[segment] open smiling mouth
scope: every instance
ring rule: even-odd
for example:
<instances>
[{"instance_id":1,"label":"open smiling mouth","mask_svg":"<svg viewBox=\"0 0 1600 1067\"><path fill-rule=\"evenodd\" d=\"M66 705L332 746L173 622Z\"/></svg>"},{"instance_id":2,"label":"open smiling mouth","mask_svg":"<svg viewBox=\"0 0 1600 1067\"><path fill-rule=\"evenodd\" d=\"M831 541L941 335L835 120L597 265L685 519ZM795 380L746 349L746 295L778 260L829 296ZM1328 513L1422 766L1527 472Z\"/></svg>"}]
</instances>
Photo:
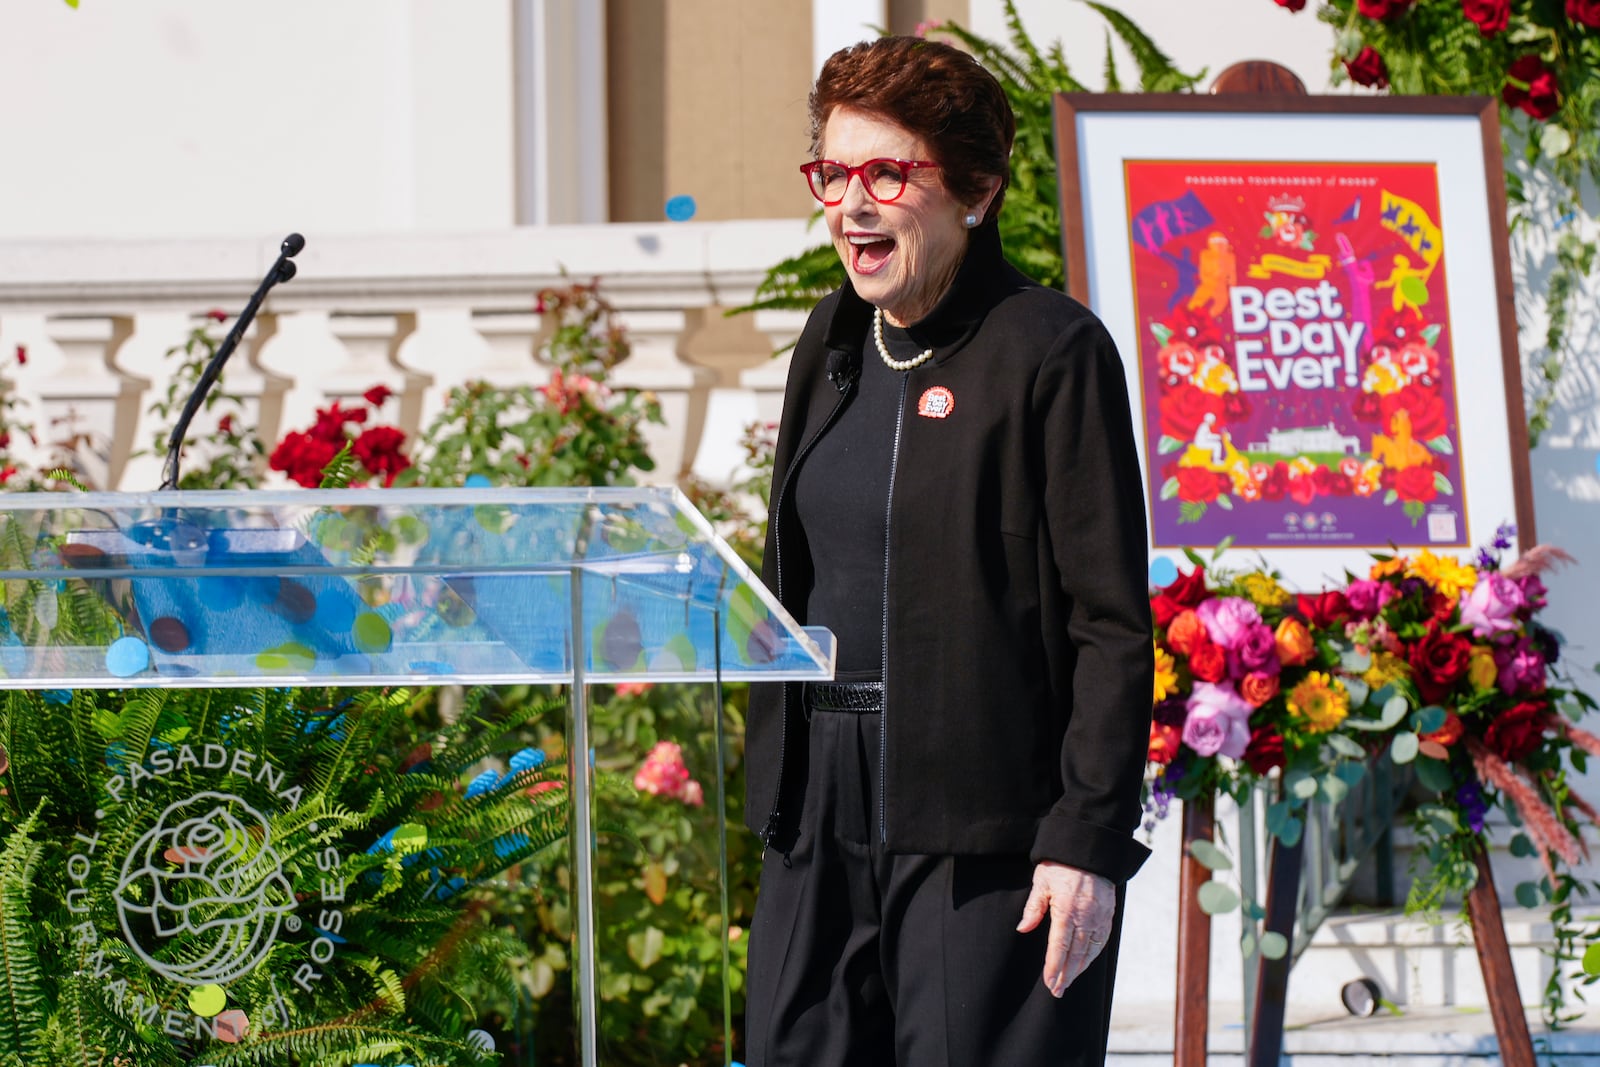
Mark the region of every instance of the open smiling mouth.
<instances>
[{"instance_id":1,"label":"open smiling mouth","mask_svg":"<svg viewBox=\"0 0 1600 1067\"><path fill-rule=\"evenodd\" d=\"M851 235L847 238L851 248L850 263L853 272L860 275L870 275L879 271L890 258L896 246L895 239L875 234Z\"/></svg>"}]
</instances>

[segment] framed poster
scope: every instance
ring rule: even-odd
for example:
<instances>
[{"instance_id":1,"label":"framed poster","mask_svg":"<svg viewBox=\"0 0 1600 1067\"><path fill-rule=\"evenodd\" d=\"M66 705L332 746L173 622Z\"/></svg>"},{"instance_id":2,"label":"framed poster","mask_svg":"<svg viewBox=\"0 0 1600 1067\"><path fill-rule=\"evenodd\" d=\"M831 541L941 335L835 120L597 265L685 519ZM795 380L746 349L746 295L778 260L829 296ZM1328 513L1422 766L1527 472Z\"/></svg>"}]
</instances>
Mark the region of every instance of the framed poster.
<instances>
[{"instance_id":1,"label":"framed poster","mask_svg":"<svg viewBox=\"0 0 1600 1067\"><path fill-rule=\"evenodd\" d=\"M1153 559L1232 540L1233 551L1261 555L1295 588L1314 589L1367 569L1369 550L1422 548L1462 554L1510 521L1531 545L1533 514L1506 230L1500 134L1494 101L1476 98L1411 98L1066 94L1056 97L1056 123L1069 291L1103 318L1123 356L1144 474Z\"/></svg>"}]
</instances>

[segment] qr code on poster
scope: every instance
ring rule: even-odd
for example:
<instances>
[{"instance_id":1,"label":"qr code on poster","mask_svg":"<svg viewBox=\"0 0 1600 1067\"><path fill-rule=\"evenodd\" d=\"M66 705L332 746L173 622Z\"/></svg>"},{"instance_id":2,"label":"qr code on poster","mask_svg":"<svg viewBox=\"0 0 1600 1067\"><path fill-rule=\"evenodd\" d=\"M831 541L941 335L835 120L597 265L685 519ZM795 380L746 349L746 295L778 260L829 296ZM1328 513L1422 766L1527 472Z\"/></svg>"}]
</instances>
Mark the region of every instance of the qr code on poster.
<instances>
[{"instance_id":1,"label":"qr code on poster","mask_svg":"<svg viewBox=\"0 0 1600 1067\"><path fill-rule=\"evenodd\" d=\"M1452 512L1434 512L1427 515L1428 525L1428 534L1430 542L1454 542L1457 538L1457 529L1456 514Z\"/></svg>"}]
</instances>

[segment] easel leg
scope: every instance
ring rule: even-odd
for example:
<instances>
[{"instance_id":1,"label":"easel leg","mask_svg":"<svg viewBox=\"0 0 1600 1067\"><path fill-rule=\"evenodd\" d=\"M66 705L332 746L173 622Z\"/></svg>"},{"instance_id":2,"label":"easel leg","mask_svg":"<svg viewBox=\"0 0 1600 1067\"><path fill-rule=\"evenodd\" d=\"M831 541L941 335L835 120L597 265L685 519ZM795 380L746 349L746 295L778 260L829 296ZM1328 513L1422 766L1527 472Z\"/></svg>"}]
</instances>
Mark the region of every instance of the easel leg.
<instances>
[{"instance_id":1,"label":"easel leg","mask_svg":"<svg viewBox=\"0 0 1600 1067\"><path fill-rule=\"evenodd\" d=\"M1196 840L1212 841L1214 832L1214 797L1206 796L1185 803L1184 808L1180 870L1176 1007L1174 1038L1174 1067L1205 1067L1208 1033L1211 918L1200 909L1198 894L1201 885L1211 877L1211 872L1189 853L1189 844Z\"/></svg>"},{"instance_id":2,"label":"easel leg","mask_svg":"<svg viewBox=\"0 0 1600 1067\"><path fill-rule=\"evenodd\" d=\"M1467 904L1475 945L1499 1048L1501 1063L1506 1067L1535 1067L1536 1062L1513 968L1498 896L1494 886L1490 861L1481 845L1476 851L1477 883L1468 895Z\"/></svg>"}]
</instances>

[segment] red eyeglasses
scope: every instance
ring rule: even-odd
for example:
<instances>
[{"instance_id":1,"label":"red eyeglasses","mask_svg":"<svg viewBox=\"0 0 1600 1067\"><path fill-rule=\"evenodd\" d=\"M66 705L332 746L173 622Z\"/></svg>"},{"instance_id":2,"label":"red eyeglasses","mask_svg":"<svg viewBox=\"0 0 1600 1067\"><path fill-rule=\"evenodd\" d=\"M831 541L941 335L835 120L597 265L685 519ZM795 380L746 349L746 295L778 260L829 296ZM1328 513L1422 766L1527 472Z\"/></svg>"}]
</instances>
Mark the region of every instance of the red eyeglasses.
<instances>
[{"instance_id":1,"label":"red eyeglasses","mask_svg":"<svg viewBox=\"0 0 1600 1067\"><path fill-rule=\"evenodd\" d=\"M807 178L811 191L816 199L827 206L837 205L844 198L851 176L859 176L863 188L871 198L880 203L891 203L904 193L912 169L939 167L937 162L883 158L876 158L854 166L828 160L818 160L801 165L799 169Z\"/></svg>"}]
</instances>

